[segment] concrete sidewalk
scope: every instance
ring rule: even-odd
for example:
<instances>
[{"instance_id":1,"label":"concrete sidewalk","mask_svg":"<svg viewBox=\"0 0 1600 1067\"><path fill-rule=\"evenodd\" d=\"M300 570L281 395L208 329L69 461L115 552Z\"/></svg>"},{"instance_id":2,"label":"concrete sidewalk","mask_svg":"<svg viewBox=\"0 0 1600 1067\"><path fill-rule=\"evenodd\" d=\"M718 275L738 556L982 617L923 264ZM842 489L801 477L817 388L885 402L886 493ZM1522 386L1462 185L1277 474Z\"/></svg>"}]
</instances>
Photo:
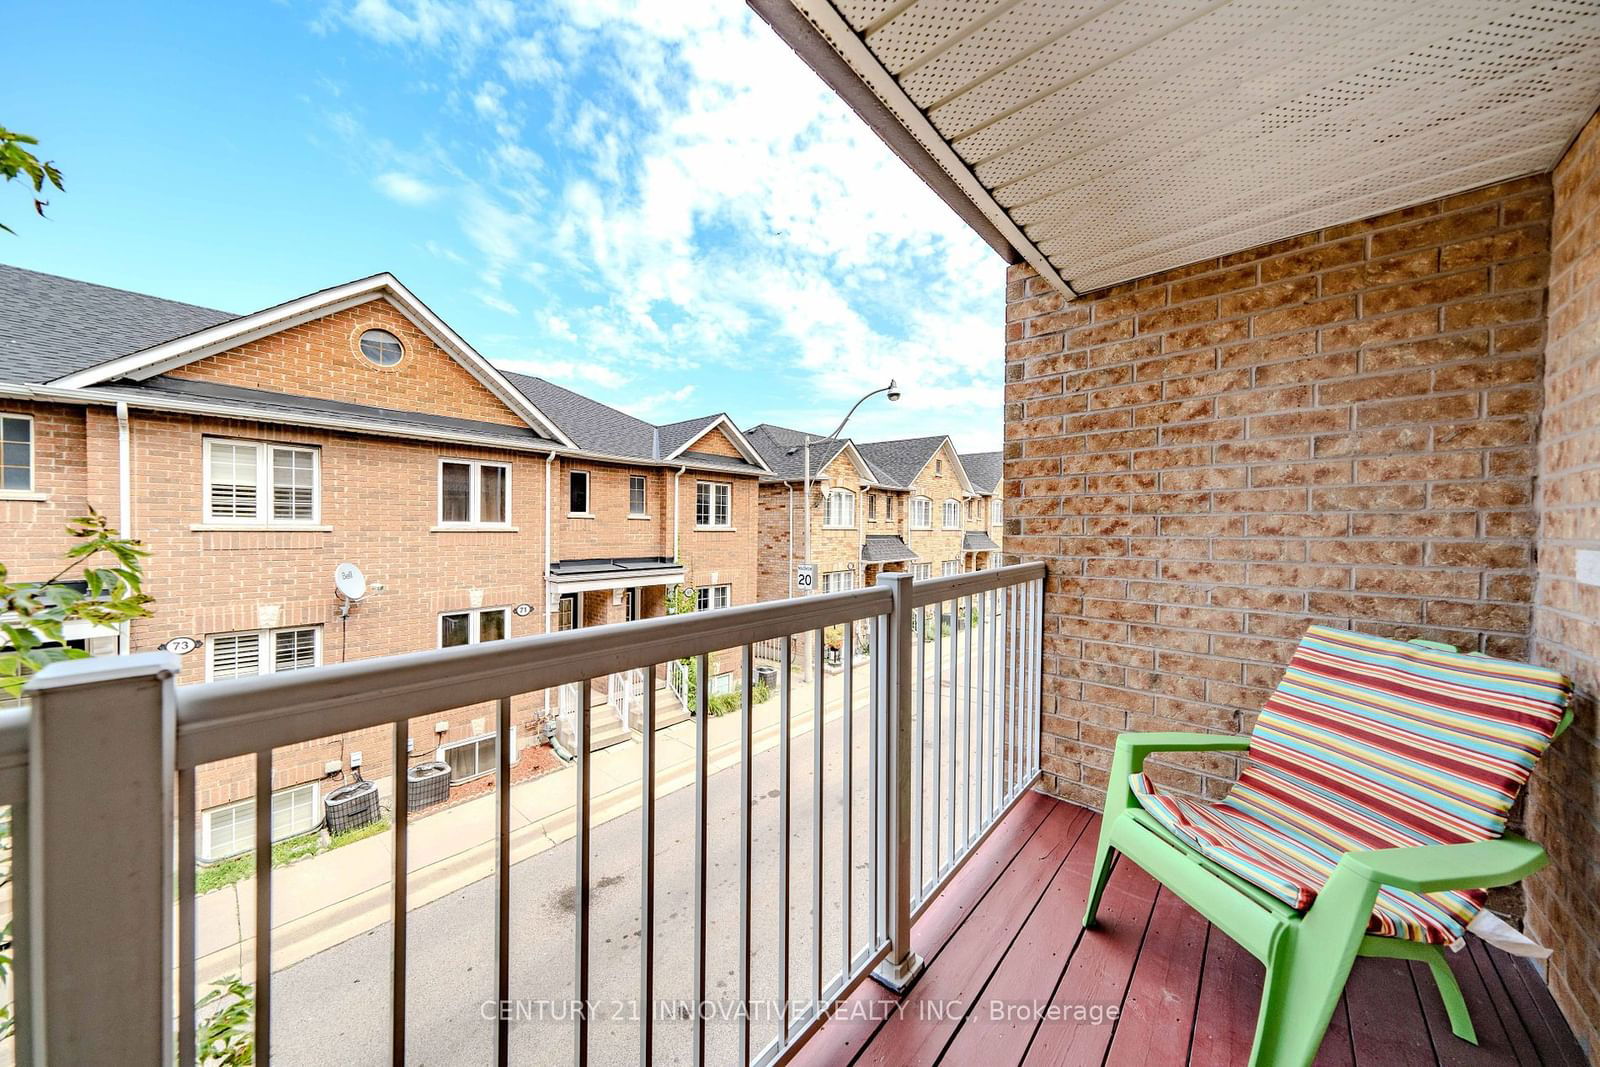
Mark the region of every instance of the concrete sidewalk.
<instances>
[{"instance_id":1,"label":"concrete sidewalk","mask_svg":"<svg viewBox=\"0 0 1600 1067\"><path fill-rule=\"evenodd\" d=\"M279 970L391 920L393 835L387 832L273 871L273 969ZM491 793L410 823L408 834L409 865L408 904L413 910L494 873L495 796ZM230 974L247 974L253 965L255 880L248 879L197 898L197 977L201 985ZM575 829L576 771L570 765L511 788L511 852L517 863L572 838ZM591 823L597 826L639 808L641 800L642 743L634 738L591 755ZM656 796L664 796L693 783L696 721L691 719L657 732ZM739 764L740 716L736 713L709 719L709 773ZM777 694L752 709L752 751L763 752L779 743ZM791 691L793 737L810 733L814 718L815 685L795 679ZM824 682L824 722L842 717L842 678L831 674ZM851 679L856 712L866 709L870 674L863 660Z\"/></svg>"}]
</instances>

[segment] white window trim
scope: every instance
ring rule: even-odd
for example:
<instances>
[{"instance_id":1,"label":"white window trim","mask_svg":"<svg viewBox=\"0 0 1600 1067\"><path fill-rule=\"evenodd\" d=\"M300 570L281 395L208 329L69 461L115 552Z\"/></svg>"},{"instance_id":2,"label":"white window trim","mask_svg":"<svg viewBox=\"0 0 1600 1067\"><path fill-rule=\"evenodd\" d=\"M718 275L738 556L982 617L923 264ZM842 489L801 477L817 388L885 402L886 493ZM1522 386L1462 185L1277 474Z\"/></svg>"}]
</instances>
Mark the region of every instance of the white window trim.
<instances>
[{"instance_id":1,"label":"white window trim","mask_svg":"<svg viewBox=\"0 0 1600 1067\"><path fill-rule=\"evenodd\" d=\"M202 862L213 862L249 851L249 847L222 855L215 855L212 846L212 818L216 812L254 802L256 797L252 796L233 801L202 811L201 818L200 840L197 858ZM310 788L312 793L312 808L315 815L322 800L319 781L315 781L288 786L272 792L272 797L295 790ZM319 817L308 830L272 834L272 840L276 842L307 833L321 825ZM271 801L269 797L268 818L271 818Z\"/></svg>"},{"instance_id":2,"label":"white window trim","mask_svg":"<svg viewBox=\"0 0 1600 1067\"><path fill-rule=\"evenodd\" d=\"M941 518L943 530L962 530L962 515L961 502L954 498L946 498L941 505ZM956 519L952 522L950 516L953 504Z\"/></svg>"},{"instance_id":3,"label":"white window trim","mask_svg":"<svg viewBox=\"0 0 1600 1067\"><path fill-rule=\"evenodd\" d=\"M324 627L318 624L235 631L226 631L208 634L204 637L205 657L205 678L208 682L214 679L214 643L217 638L244 636L250 634L256 635L260 644L262 669L255 676L277 673L274 638L278 633L311 630L314 634L314 667L324 666Z\"/></svg>"},{"instance_id":4,"label":"white window trim","mask_svg":"<svg viewBox=\"0 0 1600 1067\"><path fill-rule=\"evenodd\" d=\"M696 480L695 501L694 503L696 518L694 529L698 531L734 531L733 518L733 489L732 482L704 480ZM702 486L712 488L711 522L702 524L698 520L698 509L699 493ZM716 523L716 491L719 487L726 492L727 502L727 519L725 523Z\"/></svg>"},{"instance_id":5,"label":"white window trim","mask_svg":"<svg viewBox=\"0 0 1600 1067\"><path fill-rule=\"evenodd\" d=\"M587 470L569 470L567 474L566 495L568 503L567 517L591 519L596 517L593 508L594 504L593 495L593 482L591 472ZM571 511L571 495L572 481L575 476L581 476L584 480L586 511Z\"/></svg>"},{"instance_id":6,"label":"white window trim","mask_svg":"<svg viewBox=\"0 0 1600 1067\"><path fill-rule=\"evenodd\" d=\"M824 529L855 529L857 525L856 520L857 494L848 489L840 488L834 488L827 492L824 502ZM831 502L837 496L842 496L849 499L848 508L849 512L848 517L843 521L829 521L828 514L831 509Z\"/></svg>"},{"instance_id":7,"label":"white window trim","mask_svg":"<svg viewBox=\"0 0 1600 1067\"><path fill-rule=\"evenodd\" d=\"M468 645L481 644L481 614L497 612L503 616L503 632L508 640L511 636L509 607L491 607L468 608L438 612L436 619L436 647L444 649L442 627L444 617L463 615L468 616Z\"/></svg>"},{"instance_id":8,"label":"white window trim","mask_svg":"<svg viewBox=\"0 0 1600 1067\"><path fill-rule=\"evenodd\" d=\"M27 467L29 484L26 489L0 489L0 499L11 500L43 501L48 499L48 495L38 491L37 445L37 423L33 416L28 414L0 411L0 420L16 420L28 423L28 454Z\"/></svg>"},{"instance_id":9,"label":"white window trim","mask_svg":"<svg viewBox=\"0 0 1600 1067\"><path fill-rule=\"evenodd\" d=\"M708 611L721 610L732 606L731 584L727 583L702 586L696 589L696 611ZM714 594L721 590L725 595L726 602L719 607L715 602L716 598ZM702 592L707 593L708 606L702 609L699 604L700 596Z\"/></svg>"},{"instance_id":10,"label":"white window trim","mask_svg":"<svg viewBox=\"0 0 1600 1067\"><path fill-rule=\"evenodd\" d=\"M824 593L833 592L846 592L855 589L855 576L853 572L845 570L830 572L824 572L821 577L820 591ZM842 585L842 588L829 589L829 585ZM842 578L842 583L836 580Z\"/></svg>"},{"instance_id":11,"label":"white window trim","mask_svg":"<svg viewBox=\"0 0 1600 1067\"><path fill-rule=\"evenodd\" d=\"M995 498L991 500L990 514L990 526L998 526L1003 524L1003 500L999 498Z\"/></svg>"},{"instance_id":12,"label":"white window trim","mask_svg":"<svg viewBox=\"0 0 1600 1067\"><path fill-rule=\"evenodd\" d=\"M477 745L487 741L495 741L497 734L486 733L438 745L435 754L436 761L447 762L445 754L449 751L471 745ZM520 752L516 743L517 735L517 726L511 725L508 740L510 746L509 759L510 764L515 765L519 762ZM457 780L451 779L451 785L475 780L493 773L495 764L491 763L490 767L464 779Z\"/></svg>"},{"instance_id":13,"label":"white window trim","mask_svg":"<svg viewBox=\"0 0 1600 1067\"><path fill-rule=\"evenodd\" d=\"M628 489L628 519L649 519L649 491L650 487L648 476L636 475L630 475ZM633 511L632 500L632 487L635 477L644 481L644 511Z\"/></svg>"},{"instance_id":14,"label":"white window trim","mask_svg":"<svg viewBox=\"0 0 1600 1067\"><path fill-rule=\"evenodd\" d=\"M931 530L933 526L932 519L933 515L932 508L933 500L925 496L918 495L911 498L909 516L910 528L918 530ZM926 503L927 507L926 521L919 521L917 514L920 503Z\"/></svg>"},{"instance_id":15,"label":"white window trim","mask_svg":"<svg viewBox=\"0 0 1600 1067\"><path fill-rule=\"evenodd\" d=\"M924 562L916 562L911 565L911 572L914 581L922 581L932 579L932 564Z\"/></svg>"},{"instance_id":16,"label":"white window trim","mask_svg":"<svg viewBox=\"0 0 1600 1067\"><path fill-rule=\"evenodd\" d=\"M203 479L202 522L199 528L228 530L269 528L321 529L321 478L320 447L293 442L216 436L203 437L202 459ZM211 512L212 498L211 453L216 444L247 445L257 448L257 514L254 518L216 517ZM278 519L272 516L272 453L274 449L305 451L312 455L312 517L304 520Z\"/></svg>"},{"instance_id":17,"label":"white window trim","mask_svg":"<svg viewBox=\"0 0 1600 1067\"><path fill-rule=\"evenodd\" d=\"M959 575L962 571L961 560L947 560L942 562L941 567L941 576L948 576Z\"/></svg>"},{"instance_id":18,"label":"white window trim","mask_svg":"<svg viewBox=\"0 0 1600 1067\"><path fill-rule=\"evenodd\" d=\"M516 528L511 522L513 493L511 464L501 461L482 461L462 457L440 456L437 463L436 524L433 528L434 532L456 530L487 530L515 532ZM446 464L466 465L469 469L469 519L465 521L446 521L443 514L444 500L443 469ZM499 522L485 522L478 520L482 510L482 490L480 472L482 467L500 467L504 472L506 520Z\"/></svg>"}]
</instances>

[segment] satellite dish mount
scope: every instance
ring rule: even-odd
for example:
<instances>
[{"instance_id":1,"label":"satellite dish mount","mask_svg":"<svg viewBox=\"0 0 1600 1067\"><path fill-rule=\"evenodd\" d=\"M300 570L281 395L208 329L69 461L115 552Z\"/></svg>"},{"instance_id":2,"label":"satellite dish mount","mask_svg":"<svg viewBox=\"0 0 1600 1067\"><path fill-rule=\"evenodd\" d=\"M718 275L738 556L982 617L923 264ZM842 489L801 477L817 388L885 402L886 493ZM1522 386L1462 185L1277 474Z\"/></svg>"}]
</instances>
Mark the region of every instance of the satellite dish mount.
<instances>
[{"instance_id":1,"label":"satellite dish mount","mask_svg":"<svg viewBox=\"0 0 1600 1067\"><path fill-rule=\"evenodd\" d=\"M334 585L341 602L340 617L347 617L352 603L361 601L367 593L367 584L363 573L357 565L346 562L338 565L334 572Z\"/></svg>"}]
</instances>

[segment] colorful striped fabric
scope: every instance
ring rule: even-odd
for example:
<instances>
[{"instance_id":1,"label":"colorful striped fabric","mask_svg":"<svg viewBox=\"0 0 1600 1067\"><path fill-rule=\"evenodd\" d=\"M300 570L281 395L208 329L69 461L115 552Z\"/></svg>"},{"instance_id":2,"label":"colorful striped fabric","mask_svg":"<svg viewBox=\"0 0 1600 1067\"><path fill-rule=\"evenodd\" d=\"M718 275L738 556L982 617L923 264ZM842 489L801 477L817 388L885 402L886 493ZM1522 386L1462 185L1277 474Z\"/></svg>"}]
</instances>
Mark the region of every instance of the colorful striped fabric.
<instances>
[{"instance_id":1,"label":"colorful striped fabric","mask_svg":"<svg viewBox=\"0 0 1600 1067\"><path fill-rule=\"evenodd\" d=\"M1341 855L1351 850L1465 842L1500 837L1510 807L1557 728L1571 693L1568 682L1558 672L1313 625L1305 636L1254 727L1246 768L1226 799L1213 804L1165 794L1144 774L1134 774L1131 784L1144 810L1221 866L1298 909L1309 908ZM1441 944L1454 943L1484 904L1482 890L1425 894L1382 889L1369 928L1370 933Z\"/></svg>"}]
</instances>

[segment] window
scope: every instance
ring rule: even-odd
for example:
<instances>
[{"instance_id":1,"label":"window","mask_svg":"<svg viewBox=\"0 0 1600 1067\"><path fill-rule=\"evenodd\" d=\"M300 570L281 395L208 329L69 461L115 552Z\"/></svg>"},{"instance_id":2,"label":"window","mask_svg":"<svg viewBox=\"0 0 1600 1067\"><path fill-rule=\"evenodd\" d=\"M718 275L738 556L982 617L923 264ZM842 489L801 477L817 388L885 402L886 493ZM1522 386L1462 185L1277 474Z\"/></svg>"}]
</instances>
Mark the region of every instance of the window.
<instances>
[{"instance_id":1,"label":"window","mask_svg":"<svg viewBox=\"0 0 1600 1067\"><path fill-rule=\"evenodd\" d=\"M696 526L704 528L731 528L731 483L715 482L696 482Z\"/></svg>"},{"instance_id":2,"label":"window","mask_svg":"<svg viewBox=\"0 0 1600 1067\"><path fill-rule=\"evenodd\" d=\"M441 460L439 522L440 526L503 525L509 521L509 469L505 464L458 460Z\"/></svg>"},{"instance_id":3,"label":"window","mask_svg":"<svg viewBox=\"0 0 1600 1067\"><path fill-rule=\"evenodd\" d=\"M975 520L977 514L976 509L979 503L976 499L968 499L966 506L966 519L970 522Z\"/></svg>"},{"instance_id":4,"label":"window","mask_svg":"<svg viewBox=\"0 0 1600 1067\"><path fill-rule=\"evenodd\" d=\"M364 332L360 337L359 344L360 351L367 360L378 366L389 367L398 364L403 356L403 346L397 337L385 330L373 329Z\"/></svg>"},{"instance_id":5,"label":"window","mask_svg":"<svg viewBox=\"0 0 1600 1067\"><path fill-rule=\"evenodd\" d=\"M568 631L577 627L579 621L577 609L578 601L578 594L574 593L562 594L558 601L557 625L558 631Z\"/></svg>"},{"instance_id":6,"label":"window","mask_svg":"<svg viewBox=\"0 0 1600 1067\"><path fill-rule=\"evenodd\" d=\"M878 494L872 493L867 493L867 517L869 521L877 522L878 502Z\"/></svg>"},{"instance_id":7,"label":"window","mask_svg":"<svg viewBox=\"0 0 1600 1067\"><path fill-rule=\"evenodd\" d=\"M643 517L647 515L646 482L645 476L639 475L632 475L629 479L629 517Z\"/></svg>"},{"instance_id":8,"label":"window","mask_svg":"<svg viewBox=\"0 0 1600 1067\"><path fill-rule=\"evenodd\" d=\"M932 577L931 563L914 563L912 566L912 575L914 581L928 580Z\"/></svg>"},{"instance_id":9,"label":"window","mask_svg":"<svg viewBox=\"0 0 1600 1067\"><path fill-rule=\"evenodd\" d=\"M845 489L834 489L827 494L825 505L824 525L830 527L853 527L855 523L855 494Z\"/></svg>"},{"instance_id":10,"label":"window","mask_svg":"<svg viewBox=\"0 0 1600 1067\"><path fill-rule=\"evenodd\" d=\"M321 626L228 633L209 635L205 638L207 678L211 680L243 677L300 670L318 666L321 661Z\"/></svg>"},{"instance_id":11,"label":"window","mask_svg":"<svg viewBox=\"0 0 1600 1067\"><path fill-rule=\"evenodd\" d=\"M696 608L700 611L716 610L729 607L731 602L731 585L703 586L696 590Z\"/></svg>"},{"instance_id":12,"label":"window","mask_svg":"<svg viewBox=\"0 0 1600 1067\"><path fill-rule=\"evenodd\" d=\"M918 529L930 529L932 525L931 514L932 501L928 498L919 496L911 498L911 509L910 514L912 527Z\"/></svg>"},{"instance_id":13,"label":"window","mask_svg":"<svg viewBox=\"0 0 1600 1067\"><path fill-rule=\"evenodd\" d=\"M885 516L888 521L893 521L896 516L896 499L894 496L885 494Z\"/></svg>"},{"instance_id":14,"label":"window","mask_svg":"<svg viewBox=\"0 0 1600 1067\"><path fill-rule=\"evenodd\" d=\"M495 772L496 764L496 735L485 735L440 747L440 757L450 766L452 785ZM518 753L516 745L516 727L512 726L510 733L510 763L518 763Z\"/></svg>"},{"instance_id":15,"label":"window","mask_svg":"<svg viewBox=\"0 0 1600 1067\"><path fill-rule=\"evenodd\" d=\"M207 438L205 444L205 516L207 521L300 524L316 523L318 516L319 451L315 448Z\"/></svg>"},{"instance_id":16,"label":"window","mask_svg":"<svg viewBox=\"0 0 1600 1067\"><path fill-rule=\"evenodd\" d=\"M201 858L209 861L247 852L255 846L255 799L251 797L207 810L202 813L201 838L198 851ZM310 832L320 824L318 782L308 782L273 792L271 799L272 838L276 841Z\"/></svg>"},{"instance_id":17,"label":"window","mask_svg":"<svg viewBox=\"0 0 1600 1067\"><path fill-rule=\"evenodd\" d=\"M569 514L578 515L589 515L589 473L585 471L571 471L569 475Z\"/></svg>"},{"instance_id":18,"label":"window","mask_svg":"<svg viewBox=\"0 0 1600 1067\"><path fill-rule=\"evenodd\" d=\"M941 568L941 572L943 576L949 576L956 575L961 573L961 564L959 560L947 560L942 563Z\"/></svg>"},{"instance_id":19,"label":"window","mask_svg":"<svg viewBox=\"0 0 1600 1067\"><path fill-rule=\"evenodd\" d=\"M33 459L33 421L31 417L19 415L2 415L0 419L0 491L28 493L34 490Z\"/></svg>"},{"instance_id":20,"label":"window","mask_svg":"<svg viewBox=\"0 0 1600 1067\"><path fill-rule=\"evenodd\" d=\"M942 458L935 458L935 470L936 474L942 474L943 469L942 462Z\"/></svg>"},{"instance_id":21,"label":"window","mask_svg":"<svg viewBox=\"0 0 1600 1067\"><path fill-rule=\"evenodd\" d=\"M961 527L960 502L954 499L947 499L943 504L943 528L948 529L957 529Z\"/></svg>"},{"instance_id":22,"label":"window","mask_svg":"<svg viewBox=\"0 0 1600 1067\"><path fill-rule=\"evenodd\" d=\"M992 499L990 509L991 513L990 518L990 524L996 526L1002 525L1003 521L1003 500L997 497Z\"/></svg>"},{"instance_id":23,"label":"window","mask_svg":"<svg viewBox=\"0 0 1600 1067\"><path fill-rule=\"evenodd\" d=\"M442 614L440 618L439 647L450 647L503 639L507 636L507 608L495 608Z\"/></svg>"},{"instance_id":24,"label":"window","mask_svg":"<svg viewBox=\"0 0 1600 1067\"><path fill-rule=\"evenodd\" d=\"M822 574L822 593L829 593L849 591L853 588L853 573L848 571L835 571Z\"/></svg>"}]
</instances>

